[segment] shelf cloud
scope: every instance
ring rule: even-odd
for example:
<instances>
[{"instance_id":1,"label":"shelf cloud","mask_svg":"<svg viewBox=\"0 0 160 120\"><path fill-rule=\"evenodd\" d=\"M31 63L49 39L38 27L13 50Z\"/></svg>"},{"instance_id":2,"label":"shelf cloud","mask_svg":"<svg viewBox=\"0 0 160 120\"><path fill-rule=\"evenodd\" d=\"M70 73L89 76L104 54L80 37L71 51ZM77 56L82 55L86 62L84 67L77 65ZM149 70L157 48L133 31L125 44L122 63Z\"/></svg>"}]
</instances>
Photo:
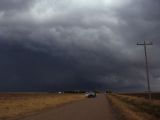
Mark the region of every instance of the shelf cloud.
<instances>
[{"instance_id":1,"label":"shelf cloud","mask_svg":"<svg viewBox=\"0 0 160 120\"><path fill-rule=\"evenodd\" d=\"M160 12L160 4L159 0L117 0L67 0L1 0L0 3L0 91L39 91L62 90L73 90L77 89L84 90L97 90L112 89L116 91L146 91L147 86L145 69L144 50L142 46L136 46L137 42L142 42L145 40L148 42L152 41L154 46L148 46L149 65L150 69L151 86L153 91L159 91L160 77L160 67L159 63L160 59L159 55L160 45Z\"/></svg>"}]
</instances>

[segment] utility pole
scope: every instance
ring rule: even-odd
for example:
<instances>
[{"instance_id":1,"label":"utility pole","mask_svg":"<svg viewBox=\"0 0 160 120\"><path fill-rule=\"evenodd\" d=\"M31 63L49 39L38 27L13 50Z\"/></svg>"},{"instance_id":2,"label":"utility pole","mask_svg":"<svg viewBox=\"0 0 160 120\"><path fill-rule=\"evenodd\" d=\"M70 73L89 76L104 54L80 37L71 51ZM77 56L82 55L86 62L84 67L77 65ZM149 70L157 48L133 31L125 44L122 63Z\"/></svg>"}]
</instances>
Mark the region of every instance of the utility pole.
<instances>
[{"instance_id":1,"label":"utility pole","mask_svg":"<svg viewBox=\"0 0 160 120\"><path fill-rule=\"evenodd\" d=\"M143 45L144 47L145 56L146 68L146 75L148 86L148 90L149 100L153 99L152 98L151 93L150 81L149 70L148 62L147 49L148 44L149 45L153 45L153 43L151 42L147 43L145 40L144 43L137 43L137 45Z\"/></svg>"}]
</instances>

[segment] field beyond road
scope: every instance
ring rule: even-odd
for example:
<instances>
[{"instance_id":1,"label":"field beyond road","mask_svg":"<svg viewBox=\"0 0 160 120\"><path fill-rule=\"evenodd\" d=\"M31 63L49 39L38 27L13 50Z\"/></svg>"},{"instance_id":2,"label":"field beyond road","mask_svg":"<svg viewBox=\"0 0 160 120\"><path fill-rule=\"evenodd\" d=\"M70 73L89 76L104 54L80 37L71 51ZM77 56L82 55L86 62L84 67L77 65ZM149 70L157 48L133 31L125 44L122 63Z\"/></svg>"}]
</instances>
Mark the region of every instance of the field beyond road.
<instances>
[{"instance_id":1,"label":"field beyond road","mask_svg":"<svg viewBox=\"0 0 160 120\"><path fill-rule=\"evenodd\" d=\"M150 101L150 100L143 98L145 97L140 97L125 95L115 94L112 94L108 95L109 100L116 112L118 117L119 117L119 120L160 120L160 100L154 100L154 99Z\"/></svg>"},{"instance_id":2,"label":"field beyond road","mask_svg":"<svg viewBox=\"0 0 160 120\"><path fill-rule=\"evenodd\" d=\"M75 101L79 100L84 99L84 96L80 94L63 94L45 93L0 93L0 120L6 120L15 119L23 117L27 115L30 115L41 111L47 109L60 105Z\"/></svg>"}]
</instances>

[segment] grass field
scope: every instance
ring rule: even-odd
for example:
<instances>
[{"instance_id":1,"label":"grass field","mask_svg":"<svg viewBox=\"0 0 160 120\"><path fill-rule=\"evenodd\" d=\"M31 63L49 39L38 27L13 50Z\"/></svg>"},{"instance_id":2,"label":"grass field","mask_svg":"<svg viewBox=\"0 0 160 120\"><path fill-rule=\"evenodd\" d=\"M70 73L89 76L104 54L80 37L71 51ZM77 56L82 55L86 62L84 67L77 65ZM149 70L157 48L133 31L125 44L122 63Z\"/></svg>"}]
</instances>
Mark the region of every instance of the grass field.
<instances>
[{"instance_id":1,"label":"grass field","mask_svg":"<svg viewBox=\"0 0 160 120\"><path fill-rule=\"evenodd\" d=\"M84 96L79 94L63 94L45 93L0 93L0 120L7 120L20 118L24 116L36 113L42 110L43 110L54 107L59 105L68 103L74 101L84 99Z\"/></svg>"},{"instance_id":2,"label":"grass field","mask_svg":"<svg viewBox=\"0 0 160 120\"><path fill-rule=\"evenodd\" d=\"M110 94L112 95L108 95L108 97L116 113L117 113L120 120L160 120L160 101L158 100L154 100L150 101L142 97L136 97L124 95L114 94Z\"/></svg>"},{"instance_id":3,"label":"grass field","mask_svg":"<svg viewBox=\"0 0 160 120\"><path fill-rule=\"evenodd\" d=\"M120 93L123 95L135 96L140 97L148 98L148 93ZM152 94L152 98L155 99L160 100L160 93L158 92L153 92Z\"/></svg>"}]
</instances>

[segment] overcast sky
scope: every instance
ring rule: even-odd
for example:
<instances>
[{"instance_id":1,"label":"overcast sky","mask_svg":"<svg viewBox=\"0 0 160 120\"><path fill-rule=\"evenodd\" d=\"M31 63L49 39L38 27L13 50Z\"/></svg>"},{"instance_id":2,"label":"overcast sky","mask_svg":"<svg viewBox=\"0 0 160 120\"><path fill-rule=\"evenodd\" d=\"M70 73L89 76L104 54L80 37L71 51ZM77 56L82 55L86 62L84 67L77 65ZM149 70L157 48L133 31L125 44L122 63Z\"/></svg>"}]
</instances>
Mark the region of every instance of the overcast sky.
<instances>
[{"instance_id":1,"label":"overcast sky","mask_svg":"<svg viewBox=\"0 0 160 120\"><path fill-rule=\"evenodd\" d=\"M153 91L160 91L160 11L160 0L0 0L0 91L25 91L29 90L34 91L63 90L86 89L112 89L116 91L146 91L147 86L145 69L144 54L144 50L143 46L136 46L137 41L141 43L145 40L148 42L152 41L154 45L148 47L149 64L150 70L151 87Z\"/></svg>"}]
</instances>

